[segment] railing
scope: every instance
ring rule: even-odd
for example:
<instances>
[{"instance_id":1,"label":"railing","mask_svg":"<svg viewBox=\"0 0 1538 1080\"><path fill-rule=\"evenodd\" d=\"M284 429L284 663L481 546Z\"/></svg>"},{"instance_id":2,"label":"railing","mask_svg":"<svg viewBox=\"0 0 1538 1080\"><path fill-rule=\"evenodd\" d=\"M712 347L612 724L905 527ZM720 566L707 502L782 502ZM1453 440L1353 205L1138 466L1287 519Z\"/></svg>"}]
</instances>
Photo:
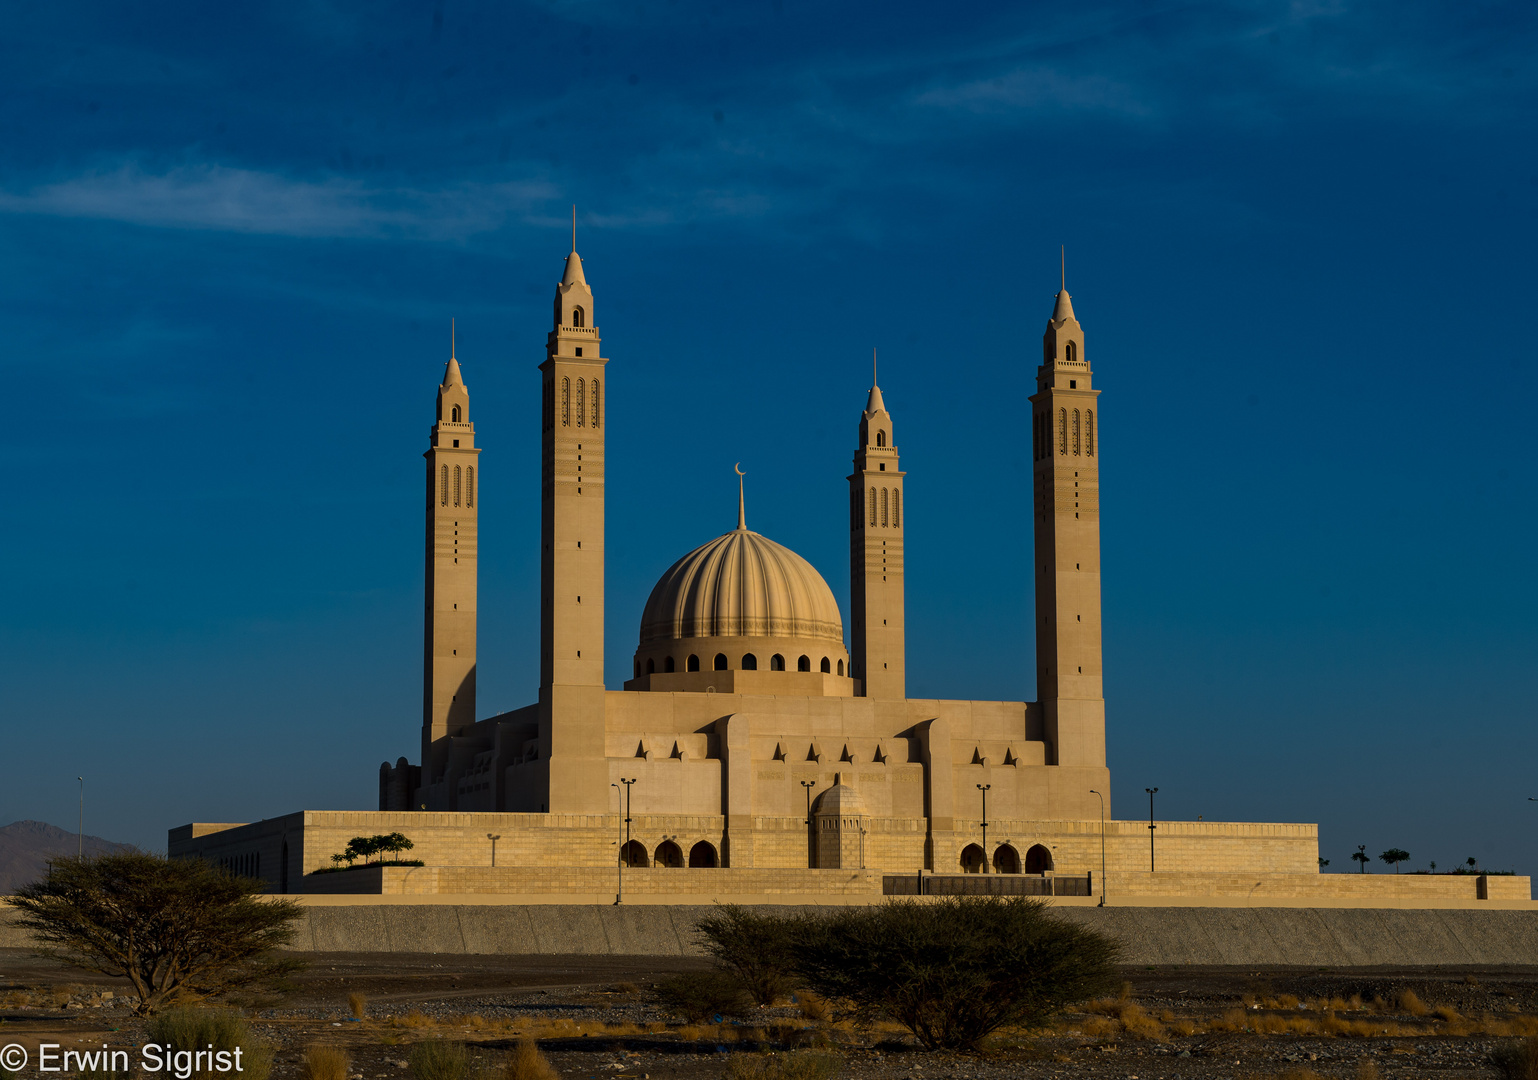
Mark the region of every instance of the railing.
<instances>
[{"instance_id":1,"label":"railing","mask_svg":"<svg viewBox=\"0 0 1538 1080\"><path fill-rule=\"evenodd\" d=\"M1032 874L977 873L954 875L887 875L883 877L883 894L893 896L937 895L1034 896L1093 896L1092 873L1083 875L1040 876Z\"/></svg>"}]
</instances>

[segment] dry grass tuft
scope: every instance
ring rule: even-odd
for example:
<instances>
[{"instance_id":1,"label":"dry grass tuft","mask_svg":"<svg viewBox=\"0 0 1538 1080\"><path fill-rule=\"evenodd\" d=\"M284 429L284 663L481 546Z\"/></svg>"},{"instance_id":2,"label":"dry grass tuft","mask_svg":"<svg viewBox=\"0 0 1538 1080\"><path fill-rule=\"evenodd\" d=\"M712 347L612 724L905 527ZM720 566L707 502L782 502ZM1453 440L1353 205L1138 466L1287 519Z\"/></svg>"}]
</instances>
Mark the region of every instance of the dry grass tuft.
<instances>
[{"instance_id":1,"label":"dry grass tuft","mask_svg":"<svg viewBox=\"0 0 1538 1080\"><path fill-rule=\"evenodd\" d=\"M1398 996L1398 1003L1400 1010L1412 1016L1418 1017L1428 1015L1432 1009L1427 1005L1411 990L1405 990Z\"/></svg>"},{"instance_id":2,"label":"dry grass tuft","mask_svg":"<svg viewBox=\"0 0 1538 1080\"><path fill-rule=\"evenodd\" d=\"M1538 1080L1538 1036L1532 1036L1523 1041L1510 1043L1497 1048L1490 1056L1490 1062L1505 1080Z\"/></svg>"},{"instance_id":3,"label":"dry grass tuft","mask_svg":"<svg viewBox=\"0 0 1538 1080\"><path fill-rule=\"evenodd\" d=\"M614 992L618 994L631 995L631 996L638 995L641 991L639 986L632 982L622 982L614 985Z\"/></svg>"},{"instance_id":4,"label":"dry grass tuft","mask_svg":"<svg viewBox=\"0 0 1538 1080\"><path fill-rule=\"evenodd\" d=\"M1360 1058L1355 1069L1355 1080L1379 1080L1380 1075L1376 1064L1371 1058Z\"/></svg>"},{"instance_id":5,"label":"dry grass tuft","mask_svg":"<svg viewBox=\"0 0 1538 1080\"><path fill-rule=\"evenodd\" d=\"M734 1054L728 1060L724 1080L829 1080L841 1070L844 1060L837 1055L823 1052L802 1050L781 1054Z\"/></svg>"},{"instance_id":6,"label":"dry grass tuft","mask_svg":"<svg viewBox=\"0 0 1538 1080\"><path fill-rule=\"evenodd\" d=\"M347 999L350 1012L354 1018L361 1020L366 1016L368 1000L366 995L360 992L354 991L349 994Z\"/></svg>"},{"instance_id":7,"label":"dry grass tuft","mask_svg":"<svg viewBox=\"0 0 1538 1080\"><path fill-rule=\"evenodd\" d=\"M825 999L813 993L806 991L798 993L796 1002L801 1016L805 1019L817 1022L825 1022L832 1016L832 1008Z\"/></svg>"},{"instance_id":8,"label":"dry grass tuft","mask_svg":"<svg viewBox=\"0 0 1538 1080\"><path fill-rule=\"evenodd\" d=\"M1446 1022L1457 1022L1463 1019L1459 1013L1451 1007L1446 1005L1442 1005L1436 1007L1433 1011L1438 1018Z\"/></svg>"},{"instance_id":9,"label":"dry grass tuft","mask_svg":"<svg viewBox=\"0 0 1538 1080\"><path fill-rule=\"evenodd\" d=\"M314 1044L304 1050L301 1066L301 1075L304 1080L347 1080L350 1072L350 1059L347 1053L339 1047Z\"/></svg>"},{"instance_id":10,"label":"dry grass tuft","mask_svg":"<svg viewBox=\"0 0 1538 1080\"><path fill-rule=\"evenodd\" d=\"M519 1042L505 1063L501 1072L501 1080L559 1080L559 1074L542 1054L534 1040L524 1036Z\"/></svg>"}]
</instances>

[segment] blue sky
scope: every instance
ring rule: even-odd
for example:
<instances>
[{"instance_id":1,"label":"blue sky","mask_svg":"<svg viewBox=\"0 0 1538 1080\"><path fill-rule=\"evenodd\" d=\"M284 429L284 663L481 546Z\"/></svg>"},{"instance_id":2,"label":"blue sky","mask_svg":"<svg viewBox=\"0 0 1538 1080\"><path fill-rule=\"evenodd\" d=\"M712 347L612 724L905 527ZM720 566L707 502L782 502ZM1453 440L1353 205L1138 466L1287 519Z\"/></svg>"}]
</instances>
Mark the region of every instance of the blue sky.
<instances>
[{"instance_id":1,"label":"blue sky","mask_svg":"<svg viewBox=\"0 0 1538 1080\"><path fill-rule=\"evenodd\" d=\"M378 761L414 752L420 715L421 460L453 317L482 454L481 712L524 705L536 695L538 473L537 372L573 203L610 371L608 682L624 680L645 594L675 557L735 524L733 461L748 469L749 525L809 557L848 607L842 501L874 346L908 475L910 694L1031 699L1028 396L1062 245L1101 398L1108 732L1117 816L1145 814L1144 786L1158 786L1160 817L1317 822L1334 871L1360 843L1435 861L1538 870L1535 584L1534 259L1538 228L1538 8L1511 3L935 4L604 2L214 5L169 3L11 5L0 50L0 425L7 496L0 510L0 714L6 746L0 817L74 822L77 774L87 776L87 831L156 847L174 824L373 805Z\"/></svg>"}]
</instances>

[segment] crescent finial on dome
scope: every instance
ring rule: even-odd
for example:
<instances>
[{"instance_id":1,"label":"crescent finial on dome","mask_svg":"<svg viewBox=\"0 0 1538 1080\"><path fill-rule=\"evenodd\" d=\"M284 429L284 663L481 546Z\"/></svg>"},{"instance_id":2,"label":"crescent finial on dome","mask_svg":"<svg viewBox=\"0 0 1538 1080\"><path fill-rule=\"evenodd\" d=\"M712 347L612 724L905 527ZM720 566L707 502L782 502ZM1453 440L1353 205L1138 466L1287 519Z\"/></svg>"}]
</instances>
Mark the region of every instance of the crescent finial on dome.
<instances>
[{"instance_id":1,"label":"crescent finial on dome","mask_svg":"<svg viewBox=\"0 0 1538 1080\"><path fill-rule=\"evenodd\" d=\"M743 478L746 475L744 471L740 469L740 461L734 465L734 472L739 476L739 517L737 527L738 530L745 531L745 506L744 491L743 487L744 483Z\"/></svg>"}]
</instances>

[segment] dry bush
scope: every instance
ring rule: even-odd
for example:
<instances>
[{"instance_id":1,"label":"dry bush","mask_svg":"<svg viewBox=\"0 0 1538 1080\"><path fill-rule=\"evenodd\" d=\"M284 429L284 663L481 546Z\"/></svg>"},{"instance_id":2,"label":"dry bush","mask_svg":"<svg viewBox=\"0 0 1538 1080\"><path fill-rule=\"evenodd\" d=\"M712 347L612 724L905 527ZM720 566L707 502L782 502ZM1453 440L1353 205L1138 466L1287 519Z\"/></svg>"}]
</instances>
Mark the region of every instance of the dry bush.
<instances>
[{"instance_id":1,"label":"dry bush","mask_svg":"<svg viewBox=\"0 0 1538 1080\"><path fill-rule=\"evenodd\" d=\"M1293 995L1289 994L1282 994L1276 999L1278 1007L1285 1009L1297 1009L1300 1003L1300 999Z\"/></svg>"},{"instance_id":2,"label":"dry bush","mask_svg":"<svg viewBox=\"0 0 1538 1080\"><path fill-rule=\"evenodd\" d=\"M636 995L640 993L640 987L636 984L632 982L622 982L615 985L614 992L618 994L632 995Z\"/></svg>"},{"instance_id":3,"label":"dry bush","mask_svg":"<svg viewBox=\"0 0 1538 1080\"><path fill-rule=\"evenodd\" d=\"M797 994L795 999L800 1015L805 1019L817 1022L824 1022L830 1019L832 1012L831 1007L825 999L814 993L803 990Z\"/></svg>"},{"instance_id":4,"label":"dry bush","mask_svg":"<svg viewBox=\"0 0 1538 1080\"><path fill-rule=\"evenodd\" d=\"M1366 1057L1359 1059L1355 1071L1355 1080L1379 1080L1380 1074L1375 1062L1371 1059Z\"/></svg>"},{"instance_id":5,"label":"dry bush","mask_svg":"<svg viewBox=\"0 0 1538 1080\"><path fill-rule=\"evenodd\" d=\"M501 1080L559 1080L559 1074L551 1065L538 1048L537 1044L531 1038L523 1037L519 1042L505 1063L501 1072Z\"/></svg>"},{"instance_id":6,"label":"dry bush","mask_svg":"<svg viewBox=\"0 0 1538 1080\"><path fill-rule=\"evenodd\" d=\"M1173 1033L1180 1037L1190 1037L1196 1033L1197 1027L1195 1023L1186 1019L1176 1019L1171 1022L1170 1027Z\"/></svg>"},{"instance_id":7,"label":"dry bush","mask_svg":"<svg viewBox=\"0 0 1538 1080\"><path fill-rule=\"evenodd\" d=\"M1462 1020L1461 1015L1451 1006L1443 1005L1437 1007L1433 1010L1436 1016L1440 1019L1447 1022L1456 1022Z\"/></svg>"},{"instance_id":8,"label":"dry bush","mask_svg":"<svg viewBox=\"0 0 1538 1080\"><path fill-rule=\"evenodd\" d=\"M347 1080L350 1072L350 1059L346 1052L339 1047L314 1044L304 1050L301 1066L301 1075L304 1080Z\"/></svg>"},{"instance_id":9,"label":"dry bush","mask_svg":"<svg viewBox=\"0 0 1538 1080\"><path fill-rule=\"evenodd\" d=\"M724 1080L828 1080L839 1072L845 1061L838 1055L817 1051L803 1050L780 1054L734 1054L728 1060Z\"/></svg>"},{"instance_id":10,"label":"dry bush","mask_svg":"<svg viewBox=\"0 0 1538 1080\"><path fill-rule=\"evenodd\" d=\"M347 999L350 1013L354 1018L362 1020L366 1014L368 999L364 993L354 991L349 994Z\"/></svg>"},{"instance_id":11,"label":"dry bush","mask_svg":"<svg viewBox=\"0 0 1538 1080\"><path fill-rule=\"evenodd\" d=\"M273 1048L254 1036L244 1018L233 1010L179 1007L164 1010L153 1016L146 1028L150 1040L176 1051L195 1051L209 1049L224 1051L243 1050L241 1080L266 1080L272 1068ZM195 1072L189 1080L225 1080L226 1075L211 1071Z\"/></svg>"},{"instance_id":12,"label":"dry bush","mask_svg":"<svg viewBox=\"0 0 1538 1080\"><path fill-rule=\"evenodd\" d=\"M663 1008L693 1023L700 1023L717 1016L743 1016L752 1010L754 1004L739 978L734 974L718 970L683 973L660 981L657 985L657 996Z\"/></svg>"},{"instance_id":13,"label":"dry bush","mask_svg":"<svg viewBox=\"0 0 1538 1080\"><path fill-rule=\"evenodd\" d=\"M490 1026L490 1022L483 1016L479 1014L473 1014L465 1020L465 1025L470 1028L477 1031L482 1030Z\"/></svg>"},{"instance_id":14,"label":"dry bush","mask_svg":"<svg viewBox=\"0 0 1538 1080\"><path fill-rule=\"evenodd\" d=\"M1432 1009L1427 1005L1411 990L1404 990L1398 997L1398 1005L1401 1011L1410 1015L1418 1017L1428 1015Z\"/></svg>"},{"instance_id":15,"label":"dry bush","mask_svg":"<svg viewBox=\"0 0 1538 1080\"><path fill-rule=\"evenodd\" d=\"M698 1042L705 1036L707 1028L696 1025L682 1025L677 1030L677 1034L682 1041L689 1042Z\"/></svg>"},{"instance_id":16,"label":"dry bush","mask_svg":"<svg viewBox=\"0 0 1538 1080\"><path fill-rule=\"evenodd\" d=\"M1132 1037L1157 1041L1165 1041L1168 1036L1163 1026L1155 1019L1147 1015L1137 1003L1128 1000L1122 1005L1118 1018L1126 1034Z\"/></svg>"},{"instance_id":17,"label":"dry bush","mask_svg":"<svg viewBox=\"0 0 1538 1080\"><path fill-rule=\"evenodd\" d=\"M412 1049L408 1059L411 1074L418 1080L466 1080L470 1071L470 1058L464 1043L434 1040L417 1043Z\"/></svg>"},{"instance_id":18,"label":"dry bush","mask_svg":"<svg viewBox=\"0 0 1538 1080\"><path fill-rule=\"evenodd\" d=\"M417 1010L414 1010L401 1017L393 1018L391 1023L395 1026L416 1029L424 1029L436 1026L437 1022L432 1018Z\"/></svg>"},{"instance_id":19,"label":"dry bush","mask_svg":"<svg viewBox=\"0 0 1538 1080\"><path fill-rule=\"evenodd\" d=\"M1346 1002L1346 1010L1351 1011L1359 1011L1364 1010L1365 1006L1359 994L1353 994L1350 999Z\"/></svg>"}]
</instances>

